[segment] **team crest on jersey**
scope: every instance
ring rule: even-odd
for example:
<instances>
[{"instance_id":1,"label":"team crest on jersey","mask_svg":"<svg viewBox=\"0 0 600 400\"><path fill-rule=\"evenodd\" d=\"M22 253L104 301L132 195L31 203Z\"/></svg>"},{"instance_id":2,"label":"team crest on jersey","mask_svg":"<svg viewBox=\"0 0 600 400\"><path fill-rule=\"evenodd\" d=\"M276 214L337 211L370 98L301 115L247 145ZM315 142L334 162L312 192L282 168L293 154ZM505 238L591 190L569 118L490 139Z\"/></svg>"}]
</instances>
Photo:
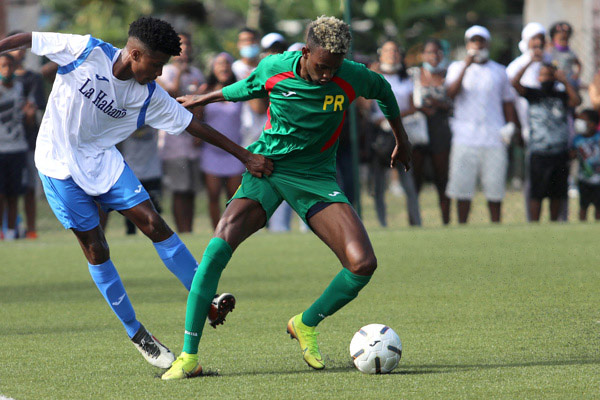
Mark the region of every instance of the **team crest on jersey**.
<instances>
[{"instance_id":1,"label":"team crest on jersey","mask_svg":"<svg viewBox=\"0 0 600 400\"><path fill-rule=\"evenodd\" d=\"M113 106L114 100L107 97L107 93L100 89L96 94L96 89L90 85L89 87L88 85L92 80L88 78L86 81L78 90L85 98L92 100L92 104L93 104L101 111L107 115L116 119L122 118L126 116L127 110L123 109L114 108Z\"/></svg>"}]
</instances>

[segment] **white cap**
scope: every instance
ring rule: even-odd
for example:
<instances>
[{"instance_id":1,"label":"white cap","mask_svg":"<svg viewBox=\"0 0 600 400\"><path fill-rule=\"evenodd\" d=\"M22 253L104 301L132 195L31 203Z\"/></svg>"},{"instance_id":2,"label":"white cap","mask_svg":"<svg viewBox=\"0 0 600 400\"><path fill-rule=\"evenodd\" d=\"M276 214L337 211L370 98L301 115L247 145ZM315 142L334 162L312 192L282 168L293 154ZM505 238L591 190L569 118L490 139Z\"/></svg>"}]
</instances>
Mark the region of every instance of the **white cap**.
<instances>
[{"instance_id":1,"label":"white cap","mask_svg":"<svg viewBox=\"0 0 600 400\"><path fill-rule=\"evenodd\" d=\"M301 42L297 42L293 44L286 50L289 51L300 51L305 45L305 43Z\"/></svg>"},{"instance_id":2,"label":"white cap","mask_svg":"<svg viewBox=\"0 0 600 400\"><path fill-rule=\"evenodd\" d=\"M475 25L466 30L465 35L465 39L467 40L471 40L474 36L479 36L483 38L487 41L489 42L491 38L491 37L490 33L488 29L482 26L479 25Z\"/></svg>"},{"instance_id":3,"label":"white cap","mask_svg":"<svg viewBox=\"0 0 600 400\"><path fill-rule=\"evenodd\" d=\"M278 42L285 43L285 39L281 34L274 32L273 32L264 36L261 40L261 45L263 49L269 49L274 43Z\"/></svg>"},{"instance_id":4,"label":"white cap","mask_svg":"<svg viewBox=\"0 0 600 400\"><path fill-rule=\"evenodd\" d=\"M522 39L519 43L519 48L522 53L527 53L529 46L529 41L535 36L541 34L545 36L546 35L546 31L545 27L541 24L537 22L531 22L524 27L521 34Z\"/></svg>"}]
</instances>

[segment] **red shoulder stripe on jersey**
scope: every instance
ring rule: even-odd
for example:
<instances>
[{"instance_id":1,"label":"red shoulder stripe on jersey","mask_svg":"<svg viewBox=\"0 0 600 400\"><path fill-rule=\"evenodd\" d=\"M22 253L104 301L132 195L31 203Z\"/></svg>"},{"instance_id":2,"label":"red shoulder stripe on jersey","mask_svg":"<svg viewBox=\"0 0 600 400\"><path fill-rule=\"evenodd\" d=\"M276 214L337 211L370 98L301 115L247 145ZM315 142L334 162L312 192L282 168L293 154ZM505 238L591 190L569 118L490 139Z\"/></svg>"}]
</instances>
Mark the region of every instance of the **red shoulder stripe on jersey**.
<instances>
[{"instance_id":1,"label":"red shoulder stripe on jersey","mask_svg":"<svg viewBox=\"0 0 600 400\"><path fill-rule=\"evenodd\" d=\"M337 140L341 133L343 125L345 120L346 113L345 110L343 115L342 120L331 137L324 145L319 152L323 152L331 147Z\"/></svg>"},{"instance_id":2,"label":"red shoulder stripe on jersey","mask_svg":"<svg viewBox=\"0 0 600 400\"><path fill-rule=\"evenodd\" d=\"M265 83L265 88L267 92L270 92L277 83L285 79L294 77L294 75L293 71L288 71L286 72L280 73L273 76L268 79Z\"/></svg>"},{"instance_id":3,"label":"red shoulder stripe on jersey","mask_svg":"<svg viewBox=\"0 0 600 400\"><path fill-rule=\"evenodd\" d=\"M350 83L343 79L338 76L333 76L332 81L336 83L345 93L349 100L349 103L352 103L356 97L355 91L354 90Z\"/></svg>"}]
</instances>

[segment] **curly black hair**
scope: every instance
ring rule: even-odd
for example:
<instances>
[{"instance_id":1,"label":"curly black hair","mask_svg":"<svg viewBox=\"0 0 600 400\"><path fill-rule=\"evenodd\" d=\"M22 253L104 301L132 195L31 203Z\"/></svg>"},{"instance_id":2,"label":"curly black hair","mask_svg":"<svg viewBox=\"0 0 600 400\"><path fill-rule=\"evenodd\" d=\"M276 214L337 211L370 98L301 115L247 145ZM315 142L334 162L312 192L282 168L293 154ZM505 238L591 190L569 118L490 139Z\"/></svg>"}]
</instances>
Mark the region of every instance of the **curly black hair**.
<instances>
[{"instance_id":1,"label":"curly black hair","mask_svg":"<svg viewBox=\"0 0 600 400\"><path fill-rule=\"evenodd\" d=\"M148 47L151 51L159 51L168 55L173 56L179 55L181 51L180 38L173 28L168 22L148 16L149 17L141 17L130 24L128 36L137 38Z\"/></svg>"}]
</instances>

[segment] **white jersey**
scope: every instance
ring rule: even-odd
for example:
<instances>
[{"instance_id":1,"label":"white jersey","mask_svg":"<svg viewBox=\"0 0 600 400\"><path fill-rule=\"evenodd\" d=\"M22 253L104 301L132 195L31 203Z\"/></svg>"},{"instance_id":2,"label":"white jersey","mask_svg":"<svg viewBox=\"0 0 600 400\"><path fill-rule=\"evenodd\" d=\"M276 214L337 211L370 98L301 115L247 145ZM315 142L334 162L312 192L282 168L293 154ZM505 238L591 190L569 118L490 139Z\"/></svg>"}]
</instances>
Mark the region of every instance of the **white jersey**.
<instances>
[{"instance_id":1,"label":"white jersey","mask_svg":"<svg viewBox=\"0 0 600 400\"><path fill-rule=\"evenodd\" d=\"M172 134L181 134L191 122L192 114L180 105L153 81L143 86L132 79L122 81L113 76L112 69L122 50L89 35L84 36L65 34L32 32L32 53L45 56L59 65L56 77L38 135L35 156L36 167L43 174L56 179L66 179L70 177L89 195L95 196L108 192L118 179L124 168L123 158L115 146L145 124Z\"/></svg>"}]
</instances>

